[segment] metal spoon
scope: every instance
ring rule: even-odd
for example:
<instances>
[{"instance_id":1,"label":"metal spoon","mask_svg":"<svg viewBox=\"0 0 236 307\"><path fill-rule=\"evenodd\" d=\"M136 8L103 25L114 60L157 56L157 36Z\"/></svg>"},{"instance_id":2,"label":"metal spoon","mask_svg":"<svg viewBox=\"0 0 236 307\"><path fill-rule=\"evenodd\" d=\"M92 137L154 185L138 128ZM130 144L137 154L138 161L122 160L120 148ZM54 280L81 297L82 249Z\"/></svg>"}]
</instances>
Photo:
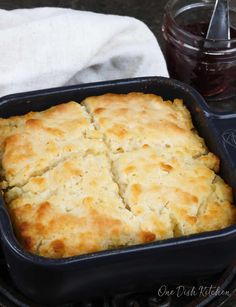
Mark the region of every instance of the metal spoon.
<instances>
[{"instance_id":1,"label":"metal spoon","mask_svg":"<svg viewBox=\"0 0 236 307\"><path fill-rule=\"evenodd\" d=\"M216 0L215 6L214 9L209 25L206 37L206 40L204 44L204 48L206 48L211 49L215 47L214 45L214 41L219 40L221 40L221 42L217 42L217 47L224 48L230 47L230 29L229 8L229 0Z\"/></svg>"}]
</instances>

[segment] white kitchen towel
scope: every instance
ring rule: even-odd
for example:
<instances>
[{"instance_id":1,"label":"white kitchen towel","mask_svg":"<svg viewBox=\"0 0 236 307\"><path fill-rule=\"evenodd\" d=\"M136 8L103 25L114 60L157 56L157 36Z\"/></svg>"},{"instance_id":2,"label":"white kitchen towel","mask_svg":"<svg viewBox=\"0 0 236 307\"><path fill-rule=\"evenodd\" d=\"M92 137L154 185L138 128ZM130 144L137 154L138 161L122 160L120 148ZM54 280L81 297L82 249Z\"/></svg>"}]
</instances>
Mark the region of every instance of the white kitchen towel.
<instances>
[{"instance_id":1,"label":"white kitchen towel","mask_svg":"<svg viewBox=\"0 0 236 307\"><path fill-rule=\"evenodd\" d=\"M155 37L145 24L135 18L100 14L69 9L45 7L47 8L19 9L10 11L0 10L0 96L12 93L80 83L151 75L168 76L165 62L161 51Z\"/></svg>"}]
</instances>

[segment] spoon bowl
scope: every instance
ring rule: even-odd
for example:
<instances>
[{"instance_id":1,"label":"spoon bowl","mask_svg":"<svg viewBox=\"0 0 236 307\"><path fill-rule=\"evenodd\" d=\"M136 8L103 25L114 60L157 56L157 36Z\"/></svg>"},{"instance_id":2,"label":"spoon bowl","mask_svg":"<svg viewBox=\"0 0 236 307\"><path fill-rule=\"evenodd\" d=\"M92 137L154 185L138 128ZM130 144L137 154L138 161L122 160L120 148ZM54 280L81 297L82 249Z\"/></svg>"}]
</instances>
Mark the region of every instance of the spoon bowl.
<instances>
[{"instance_id":1,"label":"spoon bowl","mask_svg":"<svg viewBox=\"0 0 236 307\"><path fill-rule=\"evenodd\" d=\"M210 49L214 48L214 44L213 42L217 40L222 40L222 42L220 42L220 47L225 48L230 48L230 28L229 7L229 0L216 0L215 6L213 12L209 25L204 46L205 49Z\"/></svg>"}]
</instances>

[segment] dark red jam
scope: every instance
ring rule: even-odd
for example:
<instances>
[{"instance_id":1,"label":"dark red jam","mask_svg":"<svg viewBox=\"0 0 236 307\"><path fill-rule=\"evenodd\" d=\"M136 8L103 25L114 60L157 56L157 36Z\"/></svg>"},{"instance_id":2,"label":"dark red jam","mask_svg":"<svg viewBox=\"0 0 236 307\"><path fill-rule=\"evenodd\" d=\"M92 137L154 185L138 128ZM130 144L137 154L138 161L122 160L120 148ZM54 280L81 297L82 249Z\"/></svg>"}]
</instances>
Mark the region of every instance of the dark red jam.
<instances>
[{"instance_id":1,"label":"dark red jam","mask_svg":"<svg viewBox=\"0 0 236 307\"><path fill-rule=\"evenodd\" d=\"M196 23L187 25L181 25L181 28L186 31L194 35L203 37L204 38L206 37L209 24L205 22L198 22L200 23ZM231 27L230 30L230 35L231 39L236 39L236 29L235 29Z\"/></svg>"},{"instance_id":2,"label":"dark red jam","mask_svg":"<svg viewBox=\"0 0 236 307\"><path fill-rule=\"evenodd\" d=\"M236 42L233 43L227 46L222 49L217 42L212 44L210 49L206 49L204 43L208 27L208 23L202 22L185 25L178 25L178 28L174 28L174 23L169 22L167 18L164 21L163 32L166 42L166 59L170 77L174 78L187 83L196 88L205 98L222 99L236 95L236 48ZM236 30L231 27L231 40L236 39Z\"/></svg>"}]
</instances>

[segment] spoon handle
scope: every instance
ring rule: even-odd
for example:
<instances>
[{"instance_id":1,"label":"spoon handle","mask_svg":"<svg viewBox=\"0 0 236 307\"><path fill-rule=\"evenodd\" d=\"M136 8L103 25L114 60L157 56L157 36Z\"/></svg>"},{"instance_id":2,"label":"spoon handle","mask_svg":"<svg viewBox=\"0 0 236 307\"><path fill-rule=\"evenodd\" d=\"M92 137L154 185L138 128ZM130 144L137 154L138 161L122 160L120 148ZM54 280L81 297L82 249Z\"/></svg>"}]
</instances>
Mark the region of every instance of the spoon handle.
<instances>
[{"instance_id":1,"label":"spoon handle","mask_svg":"<svg viewBox=\"0 0 236 307\"><path fill-rule=\"evenodd\" d=\"M208 29L206 39L215 40L230 40L230 31L229 10L229 1L227 0L216 0L216 1L214 9Z\"/></svg>"}]
</instances>

